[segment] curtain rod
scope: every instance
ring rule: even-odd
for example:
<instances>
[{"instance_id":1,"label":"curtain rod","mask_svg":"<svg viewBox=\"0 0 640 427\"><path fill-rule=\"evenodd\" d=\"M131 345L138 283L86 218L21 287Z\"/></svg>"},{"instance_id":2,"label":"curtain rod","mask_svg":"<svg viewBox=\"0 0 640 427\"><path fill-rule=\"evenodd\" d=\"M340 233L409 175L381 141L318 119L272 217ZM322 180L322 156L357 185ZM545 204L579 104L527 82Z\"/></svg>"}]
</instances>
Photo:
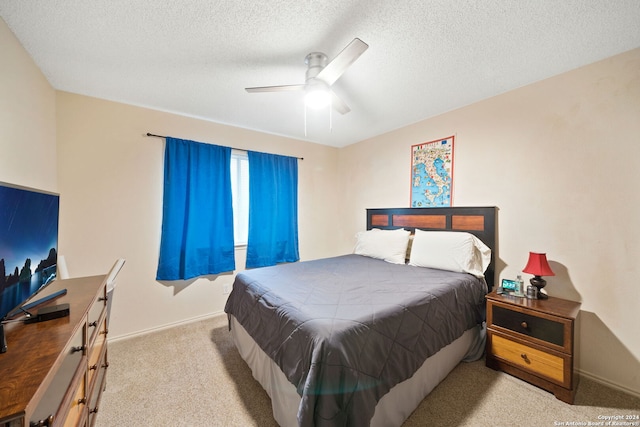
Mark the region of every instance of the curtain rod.
<instances>
[{"instance_id":1,"label":"curtain rod","mask_svg":"<svg viewBox=\"0 0 640 427\"><path fill-rule=\"evenodd\" d=\"M167 138L167 136L160 135L154 134L148 132L147 131L146 136L162 138ZM239 150L242 151L247 151L249 150L236 148L234 147L230 147L233 149ZM304 160L304 158L302 157L297 157L298 160Z\"/></svg>"}]
</instances>

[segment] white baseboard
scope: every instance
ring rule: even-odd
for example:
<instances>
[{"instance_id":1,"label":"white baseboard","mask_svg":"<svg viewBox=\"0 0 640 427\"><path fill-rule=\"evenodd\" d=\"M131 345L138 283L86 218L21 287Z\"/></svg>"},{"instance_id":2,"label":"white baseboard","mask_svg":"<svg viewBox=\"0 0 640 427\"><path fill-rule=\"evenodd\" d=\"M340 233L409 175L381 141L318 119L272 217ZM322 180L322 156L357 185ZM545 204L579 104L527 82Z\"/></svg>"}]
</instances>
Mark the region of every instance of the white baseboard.
<instances>
[{"instance_id":1,"label":"white baseboard","mask_svg":"<svg viewBox=\"0 0 640 427\"><path fill-rule=\"evenodd\" d=\"M577 370L578 374L583 377L587 378L593 381L614 389L618 390L631 395L635 397L640 398L640 392L610 381L606 379L588 372L580 370Z\"/></svg>"},{"instance_id":2,"label":"white baseboard","mask_svg":"<svg viewBox=\"0 0 640 427\"><path fill-rule=\"evenodd\" d=\"M109 337L107 342L111 343L123 340L134 338L148 334L172 328L178 326L184 325L219 316L225 314L222 310L218 312L216 312L194 317L171 323L160 326L147 329L135 332L114 337Z\"/></svg>"}]
</instances>

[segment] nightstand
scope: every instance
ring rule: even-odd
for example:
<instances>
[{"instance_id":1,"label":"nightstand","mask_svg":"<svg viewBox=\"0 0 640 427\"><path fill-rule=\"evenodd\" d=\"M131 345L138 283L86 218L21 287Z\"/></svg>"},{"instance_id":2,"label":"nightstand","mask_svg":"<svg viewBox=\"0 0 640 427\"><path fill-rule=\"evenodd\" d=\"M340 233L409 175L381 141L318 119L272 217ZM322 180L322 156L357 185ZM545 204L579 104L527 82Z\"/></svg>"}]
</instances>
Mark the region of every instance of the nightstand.
<instances>
[{"instance_id":1,"label":"nightstand","mask_svg":"<svg viewBox=\"0 0 640 427\"><path fill-rule=\"evenodd\" d=\"M580 303L553 297L543 300L536 300L498 294L494 291L486 296L487 306L487 325L486 366L503 371L553 393L560 400L573 405L577 384L577 378L574 374L574 362L575 358L574 343L576 320L580 307Z\"/></svg>"}]
</instances>

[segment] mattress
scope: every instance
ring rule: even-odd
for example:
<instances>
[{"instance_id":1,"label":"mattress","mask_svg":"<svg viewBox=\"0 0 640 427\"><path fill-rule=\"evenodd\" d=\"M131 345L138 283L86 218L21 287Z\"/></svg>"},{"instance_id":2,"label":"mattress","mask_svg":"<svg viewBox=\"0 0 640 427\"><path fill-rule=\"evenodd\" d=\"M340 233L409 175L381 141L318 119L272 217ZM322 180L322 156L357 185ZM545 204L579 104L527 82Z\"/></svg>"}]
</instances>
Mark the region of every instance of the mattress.
<instances>
[{"instance_id":1,"label":"mattress","mask_svg":"<svg viewBox=\"0 0 640 427\"><path fill-rule=\"evenodd\" d=\"M377 404L370 423L370 427L400 427L428 394L462 361L467 362L477 360L483 355L486 336L486 331L482 325L478 325L466 331L460 337L426 360L412 377L394 386ZM297 417L301 401L301 397L294 386L275 363L262 350L237 321L234 317L230 315L230 327L234 343L243 359L251 370L254 377L271 398L273 415L277 423L282 427L298 427Z\"/></svg>"},{"instance_id":2,"label":"mattress","mask_svg":"<svg viewBox=\"0 0 640 427\"><path fill-rule=\"evenodd\" d=\"M275 364L294 387L301 399L297 410L297 424L302 425L369 425L374 415L378 402L394 387L412 377L425 361L482 322L484 315L484 296L487 287L483 280L468 274L395 264L357 255L281 265L242 272L237 275L224 311L232 315L259 347Z\"/></svg>"}]
</instances>

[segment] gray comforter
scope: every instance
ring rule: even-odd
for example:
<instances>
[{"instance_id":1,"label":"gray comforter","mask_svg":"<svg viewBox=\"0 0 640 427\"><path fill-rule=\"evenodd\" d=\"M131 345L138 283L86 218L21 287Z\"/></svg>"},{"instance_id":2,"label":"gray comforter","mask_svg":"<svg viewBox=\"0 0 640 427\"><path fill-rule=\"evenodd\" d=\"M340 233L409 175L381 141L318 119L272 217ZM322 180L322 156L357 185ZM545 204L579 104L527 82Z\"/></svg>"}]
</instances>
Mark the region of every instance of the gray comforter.
<instances>
[{"instance_id":1,"label":"gray comforter","mask_svg":"<svg viewBox=\"0 0 640 427\"><path fill-rule=\"evenodd\" d=\"M394 264L357 255L346 256L281 265L242 272L237 275L224 311L234 316L259 345L278 365L302 397L297 419L301 426L368 426L379 399L398 383L410 378L426 359L462 335L464 331L484 320L484 306L485 282L468 274Z\"/></svg>"}]
</instances>

